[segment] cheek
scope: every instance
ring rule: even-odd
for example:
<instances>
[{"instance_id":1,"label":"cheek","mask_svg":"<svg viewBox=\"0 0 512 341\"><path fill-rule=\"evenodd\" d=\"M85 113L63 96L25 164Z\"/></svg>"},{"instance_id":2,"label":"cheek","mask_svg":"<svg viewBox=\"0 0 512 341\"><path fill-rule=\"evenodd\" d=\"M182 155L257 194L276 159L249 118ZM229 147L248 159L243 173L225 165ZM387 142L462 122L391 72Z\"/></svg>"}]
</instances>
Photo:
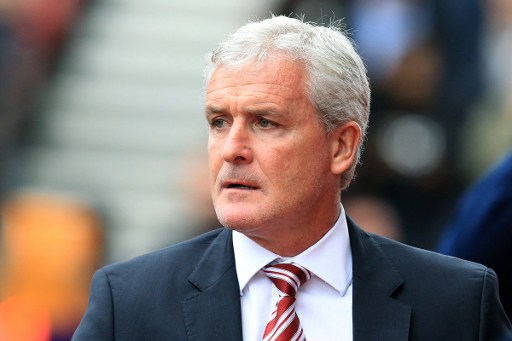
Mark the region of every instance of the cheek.
<instances>
[{"instance_id":1,"label":"cheek","mask_svg":"<svg viewBox=\"0 0 512 341\"><path fill-rule=\"evenodd\" d=\"M308 144L301 144L301 146L296 148L275 147L263 154L260 162L262 170L270 181L275 184L288 190L297 190L296 186L301 186L318 178L324 172L330 169L329 164L326 160L326 155L321 153L318 149Z\"/></svg>"},{"instance_id":2,"label":"cheek","mask_svg":"<svg viewBox=\"0 0 512 341\"><path fill-rule=\"evenodd\" d=\"M289 164L287 169L291 172L290 177L294 182L291 186L308 186L315 187L324 179L330 174L330 166L329 153L320 143L316 144L312 142L309 144L303 144L304 147L296 151L293 158L289 159Z\"/></svg>"},{"instance_id":3,"label":"cheek","mask_svg":"<svg viewBox=\"0 0 512 341\"><path fill-rule=\"evenodd\" d=\"M289 148L277 145L276 143L272 144L269 143L270 148L265 148L254 151L255 159L264 175L271 180L274 179L279 178L281 174L289 170L292 165L292 161L293 157Z\"/></svg>"},{"instance_id":4,"label":"cheek","mask_svg":"<svg viewBox=\"0 0 512 341\"><path fill-rule=\"evenodd\" d=\"M218 171L218 169L222 162L221 161L221 156L219 152L219 149L218 144L214 144L210 142L209 141L208 148L208 160L211 174L215 171Z\"/></svg>"}]
</instances>

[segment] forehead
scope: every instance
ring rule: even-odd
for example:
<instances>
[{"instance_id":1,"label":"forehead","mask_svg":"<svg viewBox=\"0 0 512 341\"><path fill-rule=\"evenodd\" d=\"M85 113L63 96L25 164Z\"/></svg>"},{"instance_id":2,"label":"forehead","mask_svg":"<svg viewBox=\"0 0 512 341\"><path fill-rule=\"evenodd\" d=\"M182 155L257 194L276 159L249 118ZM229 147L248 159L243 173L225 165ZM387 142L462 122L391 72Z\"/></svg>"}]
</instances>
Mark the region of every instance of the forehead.
<instances>
[{"instance_id":1,"label":"forehead","mask_svg":"<svg viewBox=\"0 0 512 341\"><path fill-rule=\"evenodd\" d=\"M239 94L248 89L263 88L266 94L275 94L285 98L301 96L305 94L305 83L306 75L304 67L300 62L283 59L269 59L262 63L252 62L239 66L227 66L221 65L214 71L210 80L207 86L207 96L209 97L220 91L228 91L235 95Z\"/></svg>"}]
</instances>

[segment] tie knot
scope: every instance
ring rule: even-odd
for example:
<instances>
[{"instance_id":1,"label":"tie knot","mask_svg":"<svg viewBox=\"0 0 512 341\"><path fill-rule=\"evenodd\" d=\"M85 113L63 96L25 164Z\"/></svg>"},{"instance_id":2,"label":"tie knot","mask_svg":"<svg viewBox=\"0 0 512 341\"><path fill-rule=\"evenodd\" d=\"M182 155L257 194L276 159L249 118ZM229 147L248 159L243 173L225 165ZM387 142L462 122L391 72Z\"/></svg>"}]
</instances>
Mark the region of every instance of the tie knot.
<instances>
[{"instance_id":1,"label":"tie knot","mask_svg":"<svg viewBox=\"0 0 512 341\"><path fill-rule=\"evenodd\" d=\"M262 270L278 289L281 292L285 295L294 297L299 287L311 278L311 272L298 264L294 263L282 263L263 268Z\"/></svg>"}]
</instances>

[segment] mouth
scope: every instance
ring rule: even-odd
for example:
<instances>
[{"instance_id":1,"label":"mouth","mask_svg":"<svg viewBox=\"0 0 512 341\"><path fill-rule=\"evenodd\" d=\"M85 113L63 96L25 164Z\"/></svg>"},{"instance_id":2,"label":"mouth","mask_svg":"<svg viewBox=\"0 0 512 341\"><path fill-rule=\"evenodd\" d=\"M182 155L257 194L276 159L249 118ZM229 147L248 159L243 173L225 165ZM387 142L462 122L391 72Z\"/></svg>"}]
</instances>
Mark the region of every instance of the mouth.
<instances>
[{"instance_id":1,"label":"mouth","mask_svg":"<svg viewBox=\"0 0 512 341\"><path fill-rule=\"evenodd\" d=\"M256 190L260 188L254 185L240 182L226 182L223 187L229 189L249 190Z\"/></svg>"}]
</instances>

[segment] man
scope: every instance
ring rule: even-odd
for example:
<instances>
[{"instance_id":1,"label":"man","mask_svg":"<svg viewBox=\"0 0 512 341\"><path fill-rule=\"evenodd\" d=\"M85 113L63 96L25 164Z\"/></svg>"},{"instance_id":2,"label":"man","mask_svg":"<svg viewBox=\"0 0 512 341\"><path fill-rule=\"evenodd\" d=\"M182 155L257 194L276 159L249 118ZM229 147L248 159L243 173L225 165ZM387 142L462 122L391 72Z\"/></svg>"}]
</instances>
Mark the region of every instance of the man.
<instances>
[{"instance_id":1,"label":"man","mask_svg":"<svg viewBox=\"0 0 512 341\"><path fill-rule=\"evenodd\" d=\"M246 25L232 34L212 53L207 72L206 118L210 125L209 150L212 198L218 218L225 227L188 241L124 263L103 268L94 275L89 306L75 335L74 340L285 340L319 340L492 340L505 338L510 326L497 296L497 280L493 271L483 266L412 248L362 231L345 214L339 198L353 177L368 120L369 88L363 64L348 39L336 28L319 27L286 17L274 17L263 21Z\"/></svg>"}]
</instances>

